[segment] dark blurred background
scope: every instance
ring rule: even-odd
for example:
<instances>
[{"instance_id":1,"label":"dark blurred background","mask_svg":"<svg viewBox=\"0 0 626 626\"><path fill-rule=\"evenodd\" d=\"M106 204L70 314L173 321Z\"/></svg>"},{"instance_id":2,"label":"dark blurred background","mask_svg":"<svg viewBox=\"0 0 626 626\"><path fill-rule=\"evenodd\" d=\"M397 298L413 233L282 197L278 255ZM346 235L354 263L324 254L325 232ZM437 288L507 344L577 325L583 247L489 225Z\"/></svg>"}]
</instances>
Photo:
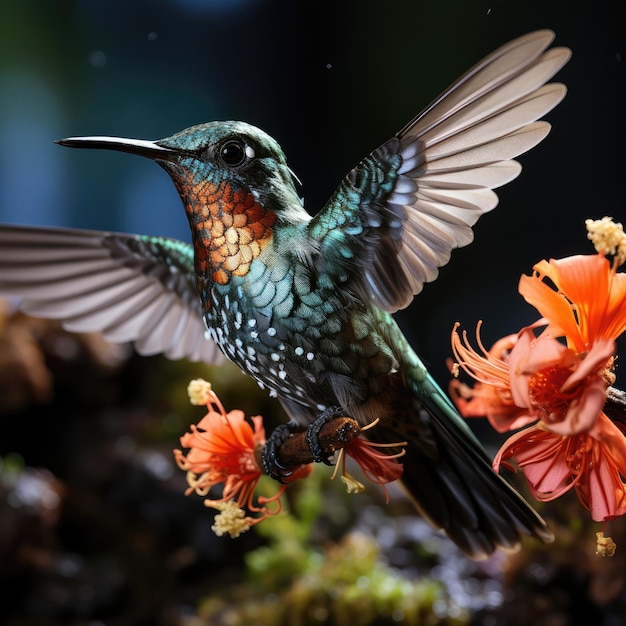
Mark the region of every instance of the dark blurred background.
<instances>
[{"instance_id":1,"label":"dark blurred background","mask_svg":"<svg viewBox=\"0 0 626 626\"><path fill-rule=\"evenodd\" d=\"M435 284L428 286L413 307L400 317L421 352L438 368L450 328L456 319L469 326L484 317L486 333L496 337L521 327L533 312L525 310L516 291L518 277L542 257L590 252L582 221L587 217L625 217L624 15L619 1L488 2L466 1L432 2L280 2L268 0L88 1L31 1L3 5L0 26L0 221L60 225L168 235L188 239L186 220L168 177L150 162L117 154L70 151L53 144L56 138L86 133L160 139L197 122L238 118L259 126L278 139L301 181L307 208L316 213L349 169L397 130L466 69L489 51L518 35L537 28L554 29L557 44L573 48L573 58L557 77L570 88L566 100L547 117L554 127L549 139L521 159L525 169L519 179L500 190L500 207L477 224L475 244L456 253Z\"/></svg>"},{"instance_id":2,"label":"dark blurred background","mask_svg":"<svg viewBox=\"0 0 626 626\"><path fill-rule=\"evenodd\" d=\"M542 258L592 252L584 227L585 217L626 219L624 55L626 22L620 0L493 2L458 0L444 2L347 0L306 2L263 0L28 0L0 6L0 221L117 230L189 238L187 222L168 176L151 162L118 154L66 150L54 144L54 139L82 134L161 138L193 124L211 120L240 119L259 126L278 140L301 181L307 208L316 213L349 169L394 133L479 58L514 37L534 29L549 28L556 32L556 44L573 48L573 58L555 79L568 85L567 99L546 117L554 126L547 140L522 158L522 176L500 190L499 208L479 221L473 245L455 252L450 263L398 319L409 338L444 386L450 333L455 320L471 330L481 318L486 344L536 319L517 293L518 278ZM75 344L57 328L28 328L42 351L40 380L29 382L31 401L11 400L17 385L5 380L0 454L27 468L43 467L65 492L96 471L120 526L106 527L107 508L81 511L91 484L88 479L72 509L75 524L64 519L63 532L51 531L49 553L58 557L70 536L70 555L93 553L96 538L85 530L86 519L105 526L100 558L116 566L95 568L95 575L119 579L84 583L90 589L114 589L129 577L153 577L155 564L148 559L139 572L109 554L124 549L114 537L120 528L144 529L154 543L144 549L157 555L170 534L153 536L160 522L197 550L210 524L198 502L168 495L177 518L159 517L160 497L148 497L161 470L169 477L169 456L156 457L132 477L147 484L141 511L134 508L132 490L117 464L104 471L86 451L108 440L114 458L145 459L148 440L170 448L195 415L183 408L186 382L198 369L111 351L87 338ZM52 623L52 610L33 587L33 570L21 564L20 578L5 568L10 590L20 591L7 614L11 624ZM76 610L54 616L61 623L179 623L156 607L148 617L122 617L112 607L107 618L86 601L81 614L78 591L56 582ZM212 542L207 550L213 567L233 545ZM277 412L274 404L255 394L249 412ZM198 590L185 599L192 612L202 592ZM139 596L121 607L138 606L146 600ZM224 386L238 374L226 369ZM143 442L142 457L137 451L137 437ZM81 568L68 557L67 568ZM140 524L130 527L127 514Z\"/></svg>"}]
</instances>

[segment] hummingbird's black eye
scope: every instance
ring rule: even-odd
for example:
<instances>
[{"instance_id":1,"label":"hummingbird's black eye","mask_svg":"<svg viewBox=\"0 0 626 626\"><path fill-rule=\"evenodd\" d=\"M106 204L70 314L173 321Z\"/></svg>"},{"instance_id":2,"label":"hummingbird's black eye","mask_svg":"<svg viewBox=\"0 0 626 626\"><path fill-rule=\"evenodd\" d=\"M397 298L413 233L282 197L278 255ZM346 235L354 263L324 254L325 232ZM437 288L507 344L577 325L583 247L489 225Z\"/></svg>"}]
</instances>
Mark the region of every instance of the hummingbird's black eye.
<instances>
[{"instance_id":1,"label":"hummingbird's black eye","mask_svg":"<svg viewBox=\"0 0 626 626\"><path fill-rule=\"evenodd\" d=\"M244 163L249 155L248 146L239 140L229 140L221 146L219 153L222 160L226 165L233 167L238 167Z\"/></svg>"}]
</instances>

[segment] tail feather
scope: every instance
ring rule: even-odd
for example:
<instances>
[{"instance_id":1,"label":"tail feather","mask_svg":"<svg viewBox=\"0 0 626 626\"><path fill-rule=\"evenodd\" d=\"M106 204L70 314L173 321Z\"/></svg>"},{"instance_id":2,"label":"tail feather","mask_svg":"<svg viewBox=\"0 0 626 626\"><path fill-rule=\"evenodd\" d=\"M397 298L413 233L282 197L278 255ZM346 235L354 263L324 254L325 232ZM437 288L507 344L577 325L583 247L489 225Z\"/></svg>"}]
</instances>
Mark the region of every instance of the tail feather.
<instances>
[{"instance_id":1,"label":"tail feather","mask_svg":"<svg viewBox=\"0 0 626 626\"><path fill-rule=\"evenodd\" d=\"M367 433L373 440L386 443L403 440L408 442L406 454L402 459L404 467L402 483L420 512L431 525L442 530L469 556L475 559L485 559L498 548L513 551L519 548L522 535L534 536L544 542L550 542L555 538L545 522L507 481L493 470L489 459L479 442L469 433L461 419L434 382L425 386L423 382L419 386L420 398L410 393L400 394L396 408L397 419L388 419ZM432 392L424 395L424 387ZM435 401L432 394L438 394Z\"/></svg>"}]
</instances>

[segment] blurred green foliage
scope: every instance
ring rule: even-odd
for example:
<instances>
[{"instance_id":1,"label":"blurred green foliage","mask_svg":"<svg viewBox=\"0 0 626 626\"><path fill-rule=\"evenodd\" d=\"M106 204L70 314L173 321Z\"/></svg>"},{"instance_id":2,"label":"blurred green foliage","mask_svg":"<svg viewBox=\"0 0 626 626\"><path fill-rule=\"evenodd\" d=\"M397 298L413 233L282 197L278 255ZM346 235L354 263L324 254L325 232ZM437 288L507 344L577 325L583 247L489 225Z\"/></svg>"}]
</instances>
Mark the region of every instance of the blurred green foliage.
<instances>
[{"instance_id":1,"label":"blurred green foliage","mask_svg":"<svg viewBox=\"0 0 626 626\"><path fill-rule=\"evenodd\" d=\"M256 526L255 531L266 540L266 544L251 551L246 555L247 583L241 583L222 596L214 594L199 604L198 615L188 621L187 626L198 624L259 625L312 626L318 624L349 626L353 624L364 626L383 623L460 625L468 623L469 614L455 605L447 595L444 584L427 576L412 580L387 564L376 538L361 532L349 532L336 541L327 540L321 546L310 541L326 500L323 481L328 481L329 474L326 468L317 468L312 476L294 485L295 494L291 501L291 510L271 518ZM359 498L343 494L347 498Z\"/></svg>"}]
</instances>

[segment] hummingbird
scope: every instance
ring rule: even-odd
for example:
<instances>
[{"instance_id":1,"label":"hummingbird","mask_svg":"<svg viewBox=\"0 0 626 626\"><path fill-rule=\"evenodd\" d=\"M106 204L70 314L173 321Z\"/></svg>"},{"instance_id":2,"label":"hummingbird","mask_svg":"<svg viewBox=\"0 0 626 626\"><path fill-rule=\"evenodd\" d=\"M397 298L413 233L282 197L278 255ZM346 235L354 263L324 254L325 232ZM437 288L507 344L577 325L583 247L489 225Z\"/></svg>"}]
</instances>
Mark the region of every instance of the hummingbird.
<instances>
[{"instance_id":1,"label":"hummingbird","mask_svg":"<svg viewBox=\"0 0 626 626\"><path fill-rule=\"evenodd\" d=\"M507 480L492 469L489 456L395 323L393 313L407 306L449 260L452 249L471 243L475 221L499 203L494 189L518 177L522 166L513 159L545 139L551 126L540 119L565 97L565 85L548 82L570 58L570 49L550 46L555 34L546 29L526 34L497 49L470 69L391 138L369 154L348 173L319 212L312 216L305 208L298 192L299 183L277 141L260 129L240 121L218 121L196 125L157 141L96 136L59 139L62 146L116 150L152 159L169 174L179 194L191 228L191 244L169 238L83 230L7 225L0 227L0 290L21 297L21 309L31 315L62 320L66 329L77 332L98 331L112 342L132 342L140 354L164 353L169 358L215 363L226 357L281 402L288 419L271 433L262 460L267 472L278 480L288 479L289 469L280 465L276 452L295 431L305 431L315 460L329 463L316 438L322 425L342 414L364 426L380 420L368 433L370 439L383 443L407 441L402 483L420 514L474 559L485 558L497 549L516 550L524 534L548 543L554 536L545 522Z\"/></svg>"}]
</instances>

